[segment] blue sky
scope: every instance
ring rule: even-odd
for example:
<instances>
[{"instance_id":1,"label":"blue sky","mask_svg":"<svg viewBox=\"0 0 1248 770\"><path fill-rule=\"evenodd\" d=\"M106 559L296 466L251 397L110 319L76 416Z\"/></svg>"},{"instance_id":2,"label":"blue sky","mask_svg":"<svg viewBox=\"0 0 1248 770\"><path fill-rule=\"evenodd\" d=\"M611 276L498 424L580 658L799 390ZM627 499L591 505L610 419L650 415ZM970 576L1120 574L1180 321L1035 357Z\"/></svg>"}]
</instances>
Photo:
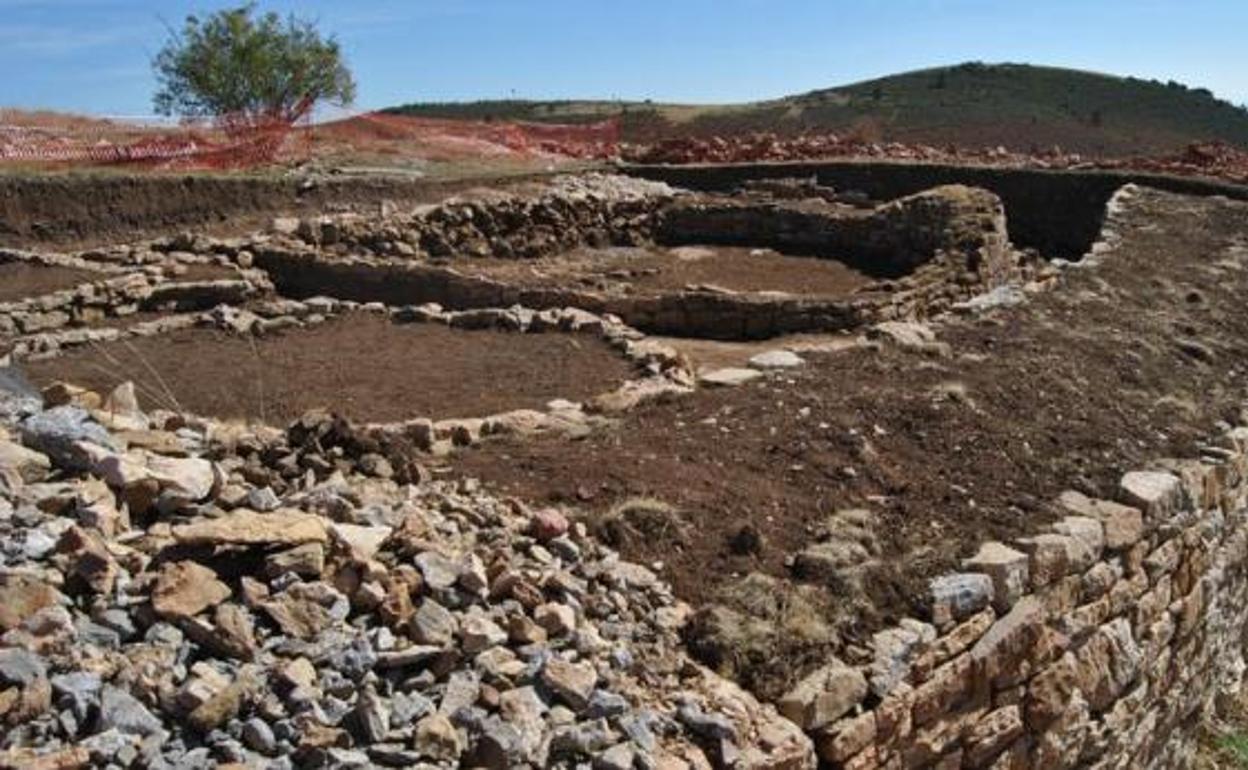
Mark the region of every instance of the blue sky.
<instances>
[{"instance_id":1,"label":"blue sky","mask_svg":"<svg viewBox=\"0 0 1248 770\"><path fill-rule=\"evenodd\" d=\"M518 97L650 98L666 101L724 102L768 98L916 68L973 60L1037 63L1179 81L1206 88L1237 103L1248 103L1248 2L1241 0L1052 0L1025 3L1014 0L414 0L271 0L260 7L309 16L340 38L359 82L358 108L373 108L409 101ZM201 0L0 0L0 106L41 107L111 115L149 115L154 84L148 62L166 37L166 24L178 24L184 15L238 4Z\"/></svg>"}]
</instances>

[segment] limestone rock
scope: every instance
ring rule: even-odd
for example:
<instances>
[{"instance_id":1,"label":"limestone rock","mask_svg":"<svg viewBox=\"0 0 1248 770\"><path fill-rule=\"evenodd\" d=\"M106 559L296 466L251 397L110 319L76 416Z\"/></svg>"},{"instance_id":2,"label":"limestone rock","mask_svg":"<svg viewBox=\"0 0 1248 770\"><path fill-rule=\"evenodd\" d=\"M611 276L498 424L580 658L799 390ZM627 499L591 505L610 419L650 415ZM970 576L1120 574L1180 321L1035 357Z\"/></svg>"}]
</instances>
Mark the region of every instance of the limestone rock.
<instances>
[{"instance_id":1,"label":"limestone rock","mask_svg":"<svg viewBox=\"0 0 1248 770\"><path fill-rule=\"evenodd\" d=\"M868 682L859 670L839 664L830 664L811 673L777 701L777 707L781 714L807 731L816 730L837 720L865 698L868 692Z\"/></svg>"},{"instance_id":2,"label":"limestone rock","mask_svg":"<svg viewBox=\"0 0 1248 770\"><path fill-rule=\"evenodd\" d=\"M1140 509L1150 519L1164 518L1176 511L1182 502L1182 486L1179 478L1170 473L1149 471L1132 471L1124 474L1120 482L1120 490L1124 498L1124 502Z\"/></svg>"},{"instance_id":3,"label":"limestone rock","mask_svg":"<svg viewBox=\"0 0 1248 770\"><path fill-rule=\"evenodd\" d=\"M153 609L163 617L175 619L192 617L228 599L232 593L229 587L218 579L215 572L194 562L183 561L166 564L161 570L152 591L151 597Z\"/></svg>"},{"instance_id":4,"label":"limestone rock","mask_svg":"<svg viewBox=\"0 0 1248 770\"><path fill-rule=\"evenodd\" d=\"M737 368L729 367L704 373L699 376L700 384L710 387L737 387L764 376L762 372L756 369Z\"/></svg>"},{"instance_id":5,"label":"limestone rock","mask_svg":"<svg viewBox=\"0 0 1248 770\"><path fill-rule=\"evenodd\" d=\"M224 516L173 527L172 534L175 541L184 545L209 545L266 546L295 545L312 542L327 543L329 536L324 520L317 516L290 509L283 509L269 513L261 513L244 509L237 509Z\"/></svg>"},{"instance_id":6,"label":"limestone rock","mask_svg":"<svg viewBox=\"0 0 1248 770\"><path fill-rule=\"evenodd\" d=\"M773 369L782 369L798 367L806 363L801 357L791 351L779 349L756 354L749 359L749 364L752 368L764 370Z\"/></svg>"},{"instance_id":7,"label":"limestone rock","mask_svg":"<svg viewBox=\"0 0 1248 770\"><path fill-rule=\"evenodd\" d=\"M588 706L590 697L598 680L598 676L592 667L585 664L574 663L558 658L554 658L547 662L542 671L541 680L558 698L575 711L582 711Z\"/></svg>"}]
</instances>

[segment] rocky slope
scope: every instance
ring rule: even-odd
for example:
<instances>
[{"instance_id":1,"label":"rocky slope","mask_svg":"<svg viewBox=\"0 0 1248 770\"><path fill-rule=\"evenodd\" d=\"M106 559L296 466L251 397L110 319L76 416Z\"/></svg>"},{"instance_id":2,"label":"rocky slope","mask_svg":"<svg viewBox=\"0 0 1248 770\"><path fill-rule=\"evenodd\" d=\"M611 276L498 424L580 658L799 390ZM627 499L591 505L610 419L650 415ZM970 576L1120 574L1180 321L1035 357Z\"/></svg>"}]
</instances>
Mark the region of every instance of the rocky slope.
<instances>
[{"instance_id":1,"label":"rocky slope","mask_svg":"<svg viewBox=\"0 0 1248 770\"><path fill-rule=\"evenodd\" d=\"M649 569L623 561L554 509L538 510L494 496L474 483L433 481L405 456L372 454L343 421L313 413L283 431L249 429L139 409L129 384L105 396L63 386L35 395L13 370L0 370L0 717L0 767L116 767L524 767L666 768L699 767L813 768L812 746L795 725L683 655L675 631L689 611Z\"/></svg>"}]
</instances>

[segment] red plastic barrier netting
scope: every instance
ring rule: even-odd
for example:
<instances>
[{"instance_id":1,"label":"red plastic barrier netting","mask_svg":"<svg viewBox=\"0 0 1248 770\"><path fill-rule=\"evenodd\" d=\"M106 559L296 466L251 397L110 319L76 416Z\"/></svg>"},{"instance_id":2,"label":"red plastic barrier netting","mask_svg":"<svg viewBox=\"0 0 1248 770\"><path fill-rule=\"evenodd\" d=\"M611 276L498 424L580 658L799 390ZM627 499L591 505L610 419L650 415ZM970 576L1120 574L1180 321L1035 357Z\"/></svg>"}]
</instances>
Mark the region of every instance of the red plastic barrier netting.
<instances>
[{"instance_id":1,"label":"red plastic barrier netting","mask_svg":"<svg viewBox=\"0 0 1248 770\"><path fill-rule=\"evenodd\" d=\"M420 153L422 147L455 144L455 155L549 155L580 158L610 158L618 152L619 128L617 120L578 125L424 119L370 112L314 126L305 119L306 109L296 109L284 116L225 117L206 126L146 128L128 123L85 120L41 121L28 119L10 122L0 113L0 161L27 163L146 165L160 167L218 169L241 168L307 159L318 143L355 149L380 149L392 153Z\"/></svg>"}]
</instances>

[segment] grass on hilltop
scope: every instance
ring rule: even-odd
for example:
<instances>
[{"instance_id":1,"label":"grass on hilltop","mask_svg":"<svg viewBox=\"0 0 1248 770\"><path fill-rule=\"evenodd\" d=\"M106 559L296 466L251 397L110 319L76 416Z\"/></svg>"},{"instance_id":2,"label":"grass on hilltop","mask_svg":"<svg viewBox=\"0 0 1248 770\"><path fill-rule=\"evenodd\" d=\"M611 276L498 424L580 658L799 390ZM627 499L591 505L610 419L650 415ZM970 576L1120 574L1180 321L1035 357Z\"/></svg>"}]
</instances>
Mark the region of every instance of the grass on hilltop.
<instances>
[{"instance_id":1,"label":"grass on hilltop","mask_svg":"<svg viewBox=\"0 0 1248 770\"><path fill-rule=\"evenodd\" d=\"M762 102L734 105L688 105L596 100L533 101L519 100L410 104L390 109L393 113L427 117L572 123L589 122L619 116L624 140L645 141L667 136L733 134L767 130L787 135L806 131L832 131L870 139L975 147L1003 146L1017 151L1035 151L1058 145L1067 151L1112 156L1171 152L1191 142L1216 139L1248 148L1248 110L1215 98L1208 90L1179 84L1030 65L969 63L912 72Z\"/></svg>"}]
</instances>

